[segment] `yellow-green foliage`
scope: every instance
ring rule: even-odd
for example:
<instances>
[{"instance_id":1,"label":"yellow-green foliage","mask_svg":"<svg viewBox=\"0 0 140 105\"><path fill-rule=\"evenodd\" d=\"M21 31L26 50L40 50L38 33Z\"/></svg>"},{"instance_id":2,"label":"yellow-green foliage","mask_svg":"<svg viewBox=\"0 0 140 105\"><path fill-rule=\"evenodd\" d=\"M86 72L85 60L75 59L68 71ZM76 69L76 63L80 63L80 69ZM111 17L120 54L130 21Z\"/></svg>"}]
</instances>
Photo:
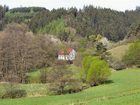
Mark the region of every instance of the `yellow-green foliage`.
<instances>
[{"instance_id":1,"label":"yellow-green foliage","mask_svg":"<svg viewBox=\"0 0 140 105\"><path fill-rule=\"evenodd\" d=\"M88 82L92 85L97 85L97 84L106 80L109 75L110 77L111 72L107 63L106 61L105 63L105 61L98 58L98 57L87 56L83 59L82 66L81 75L82 79L86 81L87 82Z\"/></svg>"},{"instance_id":2,"label":"yellow-green foliage","mask_svg":"<svg viewBox=\"0 0 140 105\"><path fill-rule=\"evenodd\" d=\"M126 53L123 59L128 65L140 65L140 41L138 41L134 43L129 47L129 49Z\"/></svg>"},{"instance_id":3,"label":"yellow-green foliage","mask_svg":"<svg viewBox=\"0 0 140 105\"><path fill-rule=\"evenodd\" d=\"M29 73L29 75L27 76L29 76L27 80L28 83L40 83L41 82L40 78L40 74L41 75L39 70L37 71L36 71Z\"/></svg>"},{"instance_id":4,"label":"yellow-green foliage","mask_svg":"<svg viewBox=\"0 0 140 105\"><path fill-rule=\"evenodd\" d=\"M47 33L55 35L58 35L64 32L65 28L65 24L63 19L58 19L56 20L55 20L51 22L48 24L46 24L46 26L40 29L40 32Z\"/></svg>"}]
</instances>

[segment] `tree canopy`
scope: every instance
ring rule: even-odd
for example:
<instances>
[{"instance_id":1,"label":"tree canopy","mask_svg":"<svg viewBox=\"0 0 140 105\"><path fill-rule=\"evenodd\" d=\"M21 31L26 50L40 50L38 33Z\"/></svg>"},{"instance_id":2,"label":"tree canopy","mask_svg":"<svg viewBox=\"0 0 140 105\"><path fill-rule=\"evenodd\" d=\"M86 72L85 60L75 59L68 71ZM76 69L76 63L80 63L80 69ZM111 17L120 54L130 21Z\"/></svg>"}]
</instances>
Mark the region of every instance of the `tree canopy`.
<instances>
[{"instance_id":1,"label":"tree canopy","mask_svg":"<svg viewBox=\"0 0 140 105\"><path fill-rule=\"evenodd\" d=\"M54 22L58 21L58 20L63 18L65 23L66 27L70 27L76 30L76 34L77 36L86 37L91 35L95 35L100 34L103 36L107 37L109 40L116 41L122 40L128 33L130 29L130 26L134 25L132 24L140 23L140 19L139 21L140 16L140 12L137 6L137 9L132 11L128 11L122 12L104 8L96 7L96 8L90 5L88 6L84 6L83 9L78 10L77 8L70 8L68 9L62 8L50 10L40 7L27 7L29 8L24 7L11 9L7 12L4 14L6 14L4 18L5 24L13 22L22 23L26 23L33 32L37 33L41 30L46 30L46 26L50 26L50 24L54 24ZM51 31L55 31L55 29L53 28L54 30ZM1 18L2 16L2 15L0 16ZM44 33L44 31L41 32Z\"/></svg>"},{"instance_id":2,"label":"tree canopy","mask_svg":"<svg viewBox=\"0 0 140 105\"><path fill-rule=\"evenodd\" d=\"M97 57L88 56L84 57L84 58L82 62L81 78L87 82L91 85L93 86L94 85L98 85L100 83L104 82L108 77L109 75L110 77L111 72L107 63L108 62L103 61L105 60L101 60Z\"/></svg>"}]
</instances>

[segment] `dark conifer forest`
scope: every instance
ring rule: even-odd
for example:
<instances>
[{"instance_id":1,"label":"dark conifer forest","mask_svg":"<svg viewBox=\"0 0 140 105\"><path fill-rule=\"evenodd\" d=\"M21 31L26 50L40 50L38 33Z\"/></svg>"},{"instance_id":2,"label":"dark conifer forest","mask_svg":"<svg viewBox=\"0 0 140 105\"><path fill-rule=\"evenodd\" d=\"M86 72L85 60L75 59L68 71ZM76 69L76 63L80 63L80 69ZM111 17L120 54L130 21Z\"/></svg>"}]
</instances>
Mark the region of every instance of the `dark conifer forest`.
<instances>
[{"instance_id":1,"label":"dark conifer forest","mask_svg":"<svg viewBox=\"0 0 140 105\"><path fill-rule=\"evenodd\" d=\"M109 40L114 41L118 41L123 39L128 35L131 30L131 28L137 26L140 22L140 11L138 7L134 10L130 11L126 10L125 12L118 11L105 8L95 7L90 5L88 6L84 6L83 9L78 9L74 7L66 9L64 8L49 10L45 8L39 7L24 7L9 9L8 6L0 6L0 30L2 30L5 25L11 23L15 22L16 23L26 23L29 28L29 29L35 33L46 33L50 34L55 35L61 39L62 40L66 41L71 39L71 37L89 37L91 35L95 35L99 34L108 38ZM74 30L71 32L75 32L73 36L71 36L69 30Z\"/></svg>"}]
</instances>

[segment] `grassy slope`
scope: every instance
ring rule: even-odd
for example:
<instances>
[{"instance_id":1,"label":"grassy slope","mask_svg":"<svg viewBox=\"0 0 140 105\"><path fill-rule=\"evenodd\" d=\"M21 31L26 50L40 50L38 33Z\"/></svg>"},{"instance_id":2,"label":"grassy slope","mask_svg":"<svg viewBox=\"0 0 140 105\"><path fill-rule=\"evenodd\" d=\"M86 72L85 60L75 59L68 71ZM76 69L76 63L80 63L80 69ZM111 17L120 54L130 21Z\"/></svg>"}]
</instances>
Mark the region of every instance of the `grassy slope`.
<instances>
[{"instance_id":1,"label":"grassy slope","mask_svg":"<svg viewBox=\"0 0 140 105\"><path fill-rule=\"evenodd\" d=\"M112 77L111 75L110 80L112 80L112 83L110 83L102 85L96 87L90 88L79 93L67 95L57 96L51 96L41 97L29 98L13 99L15 100L8 99L4 100L0 100L0 105L140 105L139 101L140 99L140 69L136 69L134 70L126 70L117 72L113 72ZM76 104L71 104L74 103ZM82 103L84 104L79 104Z\"/></svg>"},{"instance_id":2,"label":"grassy slope","mask_svg":"<svg viewBox=\"0 0 140 105\"><path fill-rule=\"evenodd\" d=\"M109 52L110 52L113 57L119 60L121 60L125 53L128 49L131 44L129 43L127 44L121 45L113 48L108 51Z\"/></svg>"}]
</instances>

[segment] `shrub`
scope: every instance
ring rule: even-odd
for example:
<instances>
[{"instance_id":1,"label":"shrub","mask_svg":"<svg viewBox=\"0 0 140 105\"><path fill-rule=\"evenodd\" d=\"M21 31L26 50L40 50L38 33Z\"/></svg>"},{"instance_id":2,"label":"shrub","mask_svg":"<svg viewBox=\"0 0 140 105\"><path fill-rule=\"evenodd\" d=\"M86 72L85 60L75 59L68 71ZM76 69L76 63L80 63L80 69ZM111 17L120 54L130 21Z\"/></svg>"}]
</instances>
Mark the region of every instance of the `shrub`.
<instances>
[{"instance_id":1,"label":"shrub","mask_svg":"<svg viewBox=\"0 0 140 105\"><path fill-rule=\"evenodd\" d=\"M52 94L59 94L57 95L63 94L76 92L81 91L82 88L81 87L80 82L81 84L80 80L77 79L74 75L72 71L73 70L68 70L67 66L64 65L66 64L62 65L55 66L55 68L54 68L47 73L47 82L49 82L49 86L48 89L51 95Z\"/></svg>"},{"instance_id":2,"label":"shrub","mask_svg":"<svg viewBox=\"0 0 140 105\"><path fill-rule=\"evenodd\" d=\"M103 61L105 60L100 60L98 57L86 56L83 60L82 64L81 77L85 82L87 82L92 86L98 85L99 84L105 81L108 77L109 75L110 77L111 72L107 63L108 62Z\"/></svg>"},{"instance_id":3,"label":"shrub","mask_svg":"<svg viewBox=\"0 0 140 105\"><path fill-rule=\"evenodd\" d=\"M25 97L27 93L26 92L25 90L19 89L15 84L9 83L11 84L6 84L5 87L5 92L2 96L2 98L18 98Z\"/></svg>"},{"instance_id":4,"label":"shrub","mask_svg":"<svg viewBox=\"0 0 140 105\"><path fill-rule=\"evenodd\" d=\"M27 96L26 95L26 91L25 90L15 89L14 90L10 90L6 91L6 93L1 97L4 98L19 98Z\"/></svg>"},{"instance_id":5,"label":"shrub","mask_svg":"<svg viewBox=\"0 0 140 105\"><path fill-rule=\"evenodd\" d=\"M41 83L41 82L40 78L41 74L39 70L38 71L34 71L27 74L26 73L25 82L28 83Z\"/></svg>"},{"instance_id":6,"label":"shrub","mask_svg":"<svg viewBox=\"0 0 140 105\"><path fill-rule=\"evenodd\" d=\"M136 41L138 42L135 42L131 45L123 58L123 61L129 66L133 66L134 65L139 67L140 65L140 41Z\"/></svg>"},{"instance_id":7,"label":"shrub","mask_svg":"<svg viewBox=\"0 0 140 105\"><path fill-rule=\"evenodd\" d=\"M59 82L50 83L48 87L49 93L51 95L58 95L65 94L70 93L68 94L80 92L83 88L82 87L82 82L79 81L75 79L75 80L67 82L66 84L62 84Z\"/></svg>"},{"instance_id":8,"label":"shrub","mask_svg":"<svg viewBox=\"0 0 140 105\"><path fill-rule=\"evenodd\" d=\"M116 70L121 70L126 69L126 64L123 62L122 61L111 58L108 62L110 67Z\"/></svg>"},{"instance_id":9,"label":"shrub","mask_svg":"<svg viewBox=\"0 0 140 105\"><path fill-rule=\"evenodd\" d=\"M65 88L65 92L68 93L76 93L81 91L82 89L82 82L81 81L77 79L72 79L74 80L70 82Z\"/></svg>"}]
</instances>

